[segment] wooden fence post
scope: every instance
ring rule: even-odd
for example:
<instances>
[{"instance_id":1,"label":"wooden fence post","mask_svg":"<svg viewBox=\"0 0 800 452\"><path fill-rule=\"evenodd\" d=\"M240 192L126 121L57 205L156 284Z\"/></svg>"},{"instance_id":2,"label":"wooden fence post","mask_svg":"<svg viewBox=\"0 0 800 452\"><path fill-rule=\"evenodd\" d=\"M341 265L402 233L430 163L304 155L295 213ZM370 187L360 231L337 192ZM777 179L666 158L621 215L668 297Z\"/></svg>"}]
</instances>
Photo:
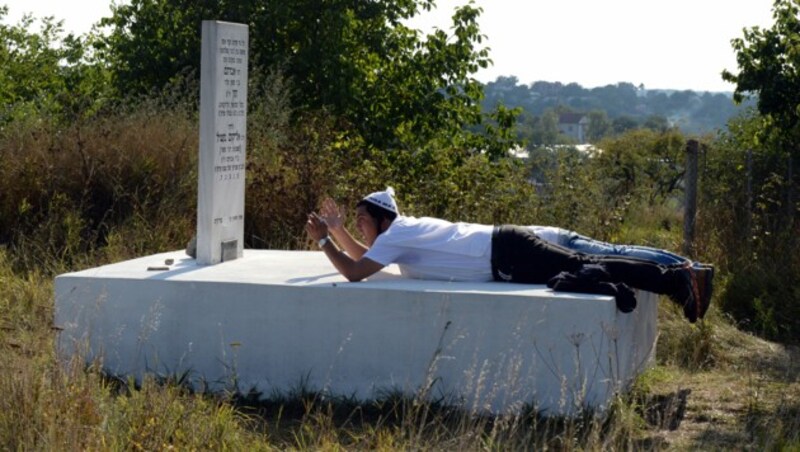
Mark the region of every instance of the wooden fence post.
<instances>
[{"instance_id":1,"label":"wooden fence post","mask_svg":"<svg viewBox=\"0 0 800 452\"><path fill-rule=\"evenodd\" d=\"M753 207L753 196L752 185L753 171L752 150L748 149L746 152L746 208L747 218L746 220L747 234L746 238L748 243L752 241L752 229Z\"/></svg>"},{"instance_id":2,"label":"wooden fence post","mask_svg":"<svg viewBox=\"0 0 800 452\"><path fill-rule=\"evenodd\" d=\"M787 171L787 206L788 224L791 225L794 223L794 216L795 210L794 193L793 156L791 152L788 154Z\"/></svg>"},{"instance_id":3,"label":"wooden fence post","mask_svg":"<svg viewBox=\"0 0 800 452\"><path fill-rule=\"evenodd\" d=\"M697 140L688 140L686 147L685 195L683 247L683 254L694 259L694 247L697 201L698 161L698 154L699 144Z\"/></svg>"}]
</instances>

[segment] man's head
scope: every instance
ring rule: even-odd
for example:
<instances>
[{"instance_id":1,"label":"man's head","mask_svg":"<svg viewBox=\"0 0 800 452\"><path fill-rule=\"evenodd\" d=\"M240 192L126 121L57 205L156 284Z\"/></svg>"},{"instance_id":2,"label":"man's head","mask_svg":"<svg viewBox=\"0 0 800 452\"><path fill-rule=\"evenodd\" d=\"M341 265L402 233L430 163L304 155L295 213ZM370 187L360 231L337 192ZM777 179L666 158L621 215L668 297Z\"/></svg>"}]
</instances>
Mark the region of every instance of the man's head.
<instances>
[{"instance_id":1,"label":"man's head","mask_svg":"<svg viewBox=\"0 0 800 452\"><path fill-rule=\"evenodd\" d=\"M398 207L394 197L394 190L389 186L386 191L375 192L363 198L356 206L356 227L361 234L367 246L372 246L376 238L390 226L399 213Z\"/></svg>"}]
</instances>

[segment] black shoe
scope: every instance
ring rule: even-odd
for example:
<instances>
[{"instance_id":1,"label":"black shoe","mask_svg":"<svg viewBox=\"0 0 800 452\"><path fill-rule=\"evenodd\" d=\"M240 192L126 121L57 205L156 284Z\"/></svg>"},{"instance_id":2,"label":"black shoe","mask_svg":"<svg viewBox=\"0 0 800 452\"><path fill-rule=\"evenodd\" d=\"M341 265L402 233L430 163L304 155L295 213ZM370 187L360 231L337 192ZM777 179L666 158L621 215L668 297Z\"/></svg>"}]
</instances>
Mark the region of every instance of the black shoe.
<instances>
[{"instance_id":1,"label":"black shoe","mask_svg":"<svg viewBox=\"0 0 800 452\"><path fill-rule=\"evenodd\" d=\"M676 269L677 274L676 283L678 285L677 290L672 294L672 299L683 308L684 315L690 323L695 323L699 317L700 307L700 298L698 291L697 282L695 278L695 271L688 265L680 269Z\"/></svg>"},{"instance_id":2,"label":"black shoe","mask_svg":"<svg viewBox=\"0 0 800 452\"><path fill-rule=\"evenodd\" d=\"M715 270L713 266L709 265L702 265L694 269L694 270L698 287L698 291L700 296L700 305L699 318L703 319L710 305L711 299L713 292L713 281Z\"/></svg>"}]
</instances>

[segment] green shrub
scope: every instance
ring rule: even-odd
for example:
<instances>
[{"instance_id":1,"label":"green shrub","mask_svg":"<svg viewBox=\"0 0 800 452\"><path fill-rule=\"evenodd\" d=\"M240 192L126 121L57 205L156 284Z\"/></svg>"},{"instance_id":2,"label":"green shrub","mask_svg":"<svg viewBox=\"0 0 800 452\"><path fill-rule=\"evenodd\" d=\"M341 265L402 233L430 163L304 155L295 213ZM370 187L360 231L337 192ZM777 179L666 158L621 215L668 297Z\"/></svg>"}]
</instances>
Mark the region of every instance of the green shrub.
<instances>
[{"instance_id":1,"label":"green shrub","mask_svg":"<svg viewBox=\"0 0 800 452\"><path fill-rule=\"evenodd\" d=\"M746 116L731 122L730 131L722 135L708 150L701 173L701 186L699 203L698 238L723 273L728 274L727 290L720 294L719 304L742 327L770 339L795 342L800 338L800 294L797 283L800 279L800 199L792 195L800 179L789 171L787 156L774 133L763 129L765 123L757 116Z\"/></svg>"}]
</instances>

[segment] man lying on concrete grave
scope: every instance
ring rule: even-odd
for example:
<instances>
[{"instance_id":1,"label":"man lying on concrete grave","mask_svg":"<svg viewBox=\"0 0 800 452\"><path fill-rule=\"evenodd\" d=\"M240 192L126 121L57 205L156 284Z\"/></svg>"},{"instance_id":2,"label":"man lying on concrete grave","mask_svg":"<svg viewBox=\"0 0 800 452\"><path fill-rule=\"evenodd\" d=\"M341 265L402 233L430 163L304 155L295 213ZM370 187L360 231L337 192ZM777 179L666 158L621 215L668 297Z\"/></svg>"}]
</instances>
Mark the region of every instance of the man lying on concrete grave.
<instances>
[{"instance_id":1,"label":"man lying on concrete grave","mask_svg":"<svg viewBox=\"0 0 800 452\"><path fill-rule=\"evenodd\" d=\"M687 258L665 250L646 246L613 244L595 239L578 233L574 231L552 226L546 226L532 225L527 227L542 240L585 254L598 255L621 256L631 257L669 266L679 265L689 265L693 268L699 289L703 296L702 304L708 305L713 288L714 267L709 264L694 262ZM343 232L349 235L348 231L344 231L342 214L334 200L328 198L322 204L321 216L328 226L333 236L337 237Z\"/></svg>"},{"instance_id":2,"label":"man lying on concrete grave","mask_svg":"<svg viewBox=\"0 0 800 452\"><path fill-rule=\"evenodd\" d=\"M534 227L510 225L497 226L448 221L429 217L401 216L391 186L386 191L374 192L363 198L356 206L356 227L364 242L359 241L344 227L340 211L332 200L325 200L321 213L310 212L305 228L308 236L317 243L337 270L350 281L361 281L392 263L397 264L402 274L409 278L460 281L500 281L531 284L547 284L551 287L584 289L593 287L597 292L616 295L618 308L624 312L633 311L636 303L630 287L666 295L683 308L684 315L692 323L705 316L710 300L710 277L714 274L709 266L695 266L687 259L674 255L676 262L664 263L623 255L586 254L558 245L558 231L550 230L550 241L543 239ZM549 235L545 229L539 229L543 236Z\"/></svg>"}]
</instances>

